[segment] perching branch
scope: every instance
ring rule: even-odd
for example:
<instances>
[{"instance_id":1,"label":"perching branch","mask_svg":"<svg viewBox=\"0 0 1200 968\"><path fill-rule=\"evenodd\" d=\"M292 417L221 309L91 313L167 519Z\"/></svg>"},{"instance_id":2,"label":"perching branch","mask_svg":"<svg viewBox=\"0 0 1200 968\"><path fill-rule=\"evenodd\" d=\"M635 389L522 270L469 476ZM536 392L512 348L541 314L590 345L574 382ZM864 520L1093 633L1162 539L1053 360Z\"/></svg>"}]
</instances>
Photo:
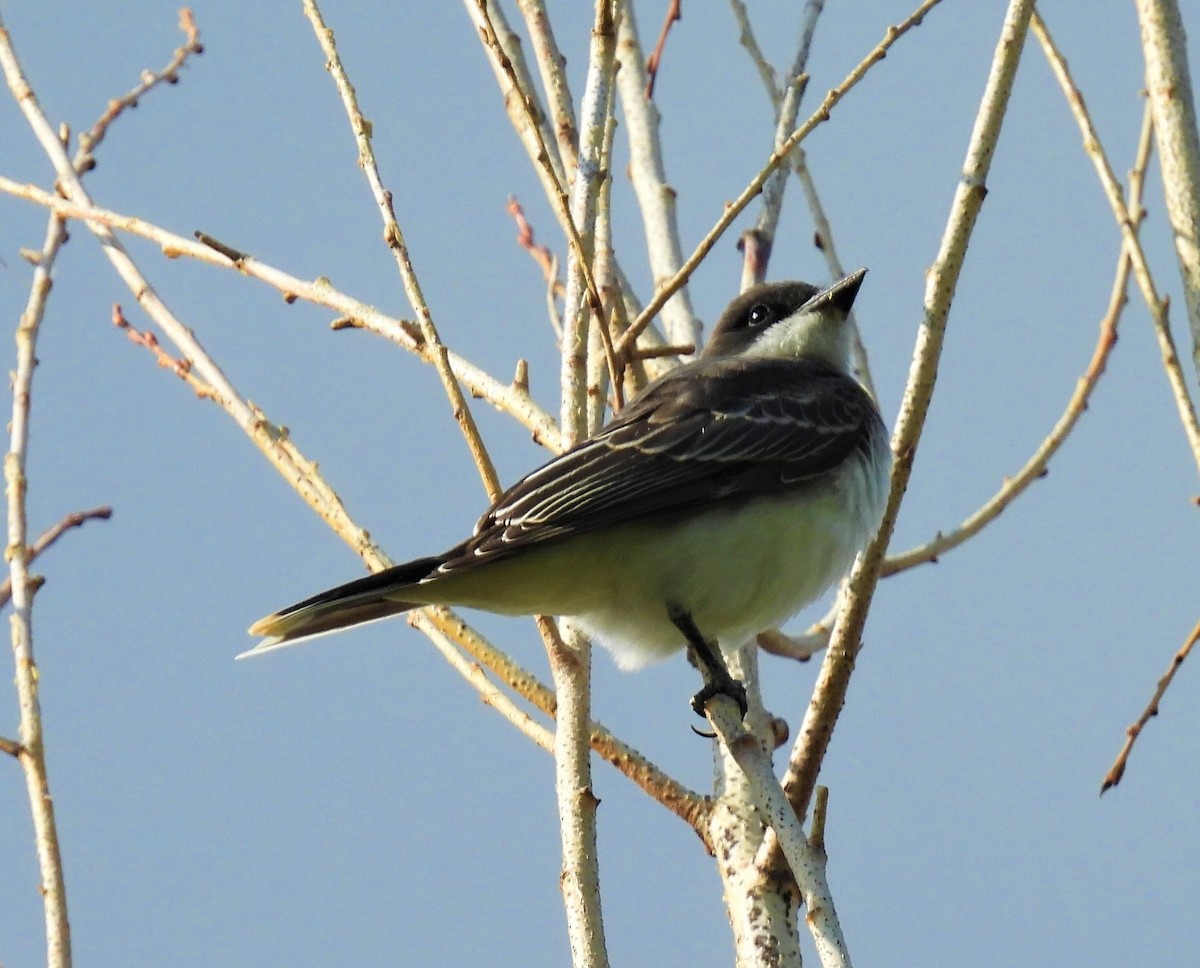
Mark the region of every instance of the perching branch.
<instances>
[{"instance_id":1,"label":"perching branch","mask_svg":"<svg viewBox=\"0 0 1200 968\"><path fill-rule=\"evenodd\" d=\"M770 826L802 894L808 922L823 968L849 968L850 962L846 941L841 930L824 870L824 858L813 850L803 830L798 816L787 799L774 773L771 761L757 737L743 727L739 712L731 699L721 696L708 703L706 711L710 723L727 751L743 774L744 788L762 821ZM764 868L755 865L760 876Z\"/></svg>"}]
</instances>

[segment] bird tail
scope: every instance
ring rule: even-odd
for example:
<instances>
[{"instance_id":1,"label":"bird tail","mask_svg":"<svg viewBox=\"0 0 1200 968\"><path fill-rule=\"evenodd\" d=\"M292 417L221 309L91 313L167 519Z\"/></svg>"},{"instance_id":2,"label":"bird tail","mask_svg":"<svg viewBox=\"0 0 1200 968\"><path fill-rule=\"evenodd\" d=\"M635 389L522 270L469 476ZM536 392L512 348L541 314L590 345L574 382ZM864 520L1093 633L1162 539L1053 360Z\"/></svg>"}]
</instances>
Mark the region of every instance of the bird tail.
<instances>
[{"instance_id":1,"label":"bird tail","mask_svg":"<svg viewBox=\"0 0 1200 968\"><path fill-rule=\"evenodd\" d=\"M281 610L254 623L249 630L249 634L264 637L263 641L236 657L242 659L346 628L390 617L425 604L406 596L418 582L427 577L445 558L429 557L405 563L331 589Z\"/></svg>"}]
</instances>

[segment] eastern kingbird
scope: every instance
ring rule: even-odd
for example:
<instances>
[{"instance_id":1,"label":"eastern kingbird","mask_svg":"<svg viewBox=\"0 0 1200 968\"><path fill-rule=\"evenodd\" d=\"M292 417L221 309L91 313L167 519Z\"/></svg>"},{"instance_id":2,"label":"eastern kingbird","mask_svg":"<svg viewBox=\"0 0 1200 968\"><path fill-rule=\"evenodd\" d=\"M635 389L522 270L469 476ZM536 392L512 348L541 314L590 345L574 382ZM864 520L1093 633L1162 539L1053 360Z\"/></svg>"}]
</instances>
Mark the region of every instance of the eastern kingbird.
<instances>
[{"instance_id":1,"label":"eastern kingbird","mask_svg":"<svg viewBox=\"0 0 1200 968\"><path fill-rule=\"evenodd\" d=\"M867 270L861 269L823 290L802 282L762 283L739 295L722 315L701 355L652 383L599 431L528 475L499 497L478 522L471 537L442 554L401 564L316 595L256 622L248 631L266 638L245 656L431 604L468 606L502 614L570 615L612 653L619 667L634 670L690 645L707 683L692 705L697 707L717 691L746 703L710 641L733 649L814 601L839 579L879 525L888 489L891 455L885 428L874 401L849 373L851 339L847 317Z\"/></svg>"}]
</instances>

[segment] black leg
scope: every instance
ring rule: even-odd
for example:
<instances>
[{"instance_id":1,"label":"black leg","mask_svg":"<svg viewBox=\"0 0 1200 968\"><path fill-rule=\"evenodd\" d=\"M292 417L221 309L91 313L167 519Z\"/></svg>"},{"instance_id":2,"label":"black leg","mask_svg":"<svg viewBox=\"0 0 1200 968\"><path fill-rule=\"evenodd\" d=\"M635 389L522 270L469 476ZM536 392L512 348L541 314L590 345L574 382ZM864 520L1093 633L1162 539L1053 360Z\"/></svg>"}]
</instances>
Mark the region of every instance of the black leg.
<instances>
[{"instance_id":1,"label":"black leg","mask_svg":"<svg viewBox=\"0 0 1200 968\"><path fill-rule=\"evenodd\" d=\"M697 627L690 613L679 605L672 603L668 605L668 615L672 623L683 635L694 663L700 671L704 681L703 687L691 700L692 709L701 717L705 717L705 706L709 699L717 695L724 695L736 702L743 717L748 713L748 704L744 686L730 675L718 648L706 639Z\"/></svg>"}]
</instances>

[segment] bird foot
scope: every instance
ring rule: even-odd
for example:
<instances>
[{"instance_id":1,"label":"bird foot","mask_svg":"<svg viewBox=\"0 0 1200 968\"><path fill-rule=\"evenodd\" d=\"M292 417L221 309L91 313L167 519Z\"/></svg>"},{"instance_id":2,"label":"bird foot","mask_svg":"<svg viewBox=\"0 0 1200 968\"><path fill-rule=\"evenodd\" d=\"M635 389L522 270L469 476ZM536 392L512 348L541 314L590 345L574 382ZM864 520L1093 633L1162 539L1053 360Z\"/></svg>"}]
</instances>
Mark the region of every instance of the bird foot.
<instances>
[{"instance_id":1,"label":"bird foot","mask_svg":"<svg viewBox=\"0 0 1200 968\"><path fill-rule=\"evenodd\" d=\"M688 611L680 606L672 604L668 606L668 614L671 621L682 634L687 642L689 657L701 673L704 683L702 688L691 700L692 709L701 717L706 717L705 708L709 700L718 695L725 695L736 703L743 718L748 714L748 704L746 690L743 684L731 676L716 644L705 639Z\"/></svg>"}]
</instances>

